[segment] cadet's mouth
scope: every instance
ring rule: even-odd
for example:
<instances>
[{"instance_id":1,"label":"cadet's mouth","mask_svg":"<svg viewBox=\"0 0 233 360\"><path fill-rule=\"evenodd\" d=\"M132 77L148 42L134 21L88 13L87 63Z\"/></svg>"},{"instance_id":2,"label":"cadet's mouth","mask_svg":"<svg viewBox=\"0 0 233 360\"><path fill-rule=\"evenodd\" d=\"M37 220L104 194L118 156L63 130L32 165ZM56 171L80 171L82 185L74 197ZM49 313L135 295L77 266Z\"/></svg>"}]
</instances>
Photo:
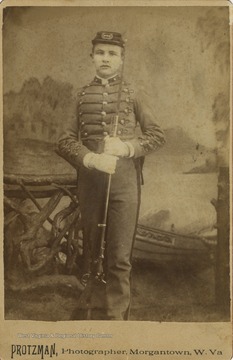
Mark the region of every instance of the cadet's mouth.
<instances>
[{"instance_id":1,"label":"cadet's mouth","mask_svg":"<svg viewBox=\"0 0 233 360\"><path fill-rule=\"evenodd\" d=\"M108 65L102 65L101 68L110 68L110 66Z\"/></svg>"}]
</instances>

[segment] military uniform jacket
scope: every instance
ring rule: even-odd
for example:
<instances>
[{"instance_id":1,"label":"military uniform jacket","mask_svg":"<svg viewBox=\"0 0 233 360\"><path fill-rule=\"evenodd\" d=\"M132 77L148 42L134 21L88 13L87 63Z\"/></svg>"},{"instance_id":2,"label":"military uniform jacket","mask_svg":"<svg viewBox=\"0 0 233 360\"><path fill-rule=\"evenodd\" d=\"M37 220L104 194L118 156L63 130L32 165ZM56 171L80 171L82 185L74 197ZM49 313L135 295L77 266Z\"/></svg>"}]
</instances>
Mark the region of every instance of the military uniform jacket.
<instances>
[{"instance_id":1,"label":"military uniform jacket","mask_svg":"<svg viewBox=\"0 0 233 360\"><path fill-rule=\"evenodd\" d=\"M90 83L82 88L77 97L74 114L67 122L67 128L60 138L58 146L58 153L77 169L82 165L84 156L91 151L98 153L103 152L105 136L113 134L114 122L114 118L117 112L118 95L120 82L120 77L116 76L110 79L106 84L102 84L102 80L97 77ZM123 81L120 98L119 119L117 130L117 135L122 141L126 141L129 144L135 158L144 156L159 148L165 141L163 132L157 123L154 112L149 105L147 96L142 92L137 93L131 88L129 83ZM137 137L135 132L137 125L140 125L141 133Z\"/></svg>"}]
</instances>

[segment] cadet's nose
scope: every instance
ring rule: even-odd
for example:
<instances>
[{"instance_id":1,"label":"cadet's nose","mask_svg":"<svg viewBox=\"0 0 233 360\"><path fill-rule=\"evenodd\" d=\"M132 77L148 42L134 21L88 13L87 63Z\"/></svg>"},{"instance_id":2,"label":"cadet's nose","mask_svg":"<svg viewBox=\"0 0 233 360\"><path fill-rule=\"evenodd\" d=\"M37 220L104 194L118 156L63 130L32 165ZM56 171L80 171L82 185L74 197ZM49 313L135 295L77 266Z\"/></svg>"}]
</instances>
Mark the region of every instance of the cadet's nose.
<instances>
[{"instance_id":1,"label":"cadet's nose","mask_svg":"<svg viewBox=\"0 0 233 360\"><path fill-rule=\"evenodd\" d=\"M107 54L106 53L103 57L103 62L109 62L109 58Z\"/></svg>"}]
</instances>

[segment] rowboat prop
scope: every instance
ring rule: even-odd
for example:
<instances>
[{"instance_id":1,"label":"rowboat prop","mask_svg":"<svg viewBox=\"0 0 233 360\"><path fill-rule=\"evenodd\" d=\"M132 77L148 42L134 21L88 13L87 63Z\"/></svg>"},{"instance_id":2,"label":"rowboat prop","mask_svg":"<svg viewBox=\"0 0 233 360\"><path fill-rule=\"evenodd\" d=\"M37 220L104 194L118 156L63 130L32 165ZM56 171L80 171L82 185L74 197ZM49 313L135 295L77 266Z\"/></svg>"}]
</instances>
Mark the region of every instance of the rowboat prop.
<instances>
[{"instance_id":1,"label":"rowboat prop","mask_svg":"<svg viewBox=\"0 0 233 360\"><path fill-rule=\"evenodd\" d=\"M217 243L217 238L211 235L205 238L198 236L192 236L180 234L150 227L138 223L133 254L134 258L142 258L153 261L162 261L176 259L184 259L188 260L188 258L196 259L200 260L200 257L208 259L213 257L215 247Z\"/></svg>"}]
</instances>

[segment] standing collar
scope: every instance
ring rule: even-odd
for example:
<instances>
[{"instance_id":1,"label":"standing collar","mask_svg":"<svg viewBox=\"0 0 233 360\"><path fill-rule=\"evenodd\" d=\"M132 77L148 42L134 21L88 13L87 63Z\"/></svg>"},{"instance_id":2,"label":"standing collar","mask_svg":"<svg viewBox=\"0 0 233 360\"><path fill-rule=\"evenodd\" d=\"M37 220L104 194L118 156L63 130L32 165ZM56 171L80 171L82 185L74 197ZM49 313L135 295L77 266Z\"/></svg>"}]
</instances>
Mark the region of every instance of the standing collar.
<instances>
[{"instance_id":1,"label":"standing collar","mask_svg":"<svg viewBox=\"0 0 233 360\"><path fill-rule=\"evenodd\" d=\"M120 76L118 74L110 78L106 79L100 77L96 75L94 79L94 83L95 83L103 85L114 83L114 82L118 82L120 80Z\"/></svg>"}]
</instances>

